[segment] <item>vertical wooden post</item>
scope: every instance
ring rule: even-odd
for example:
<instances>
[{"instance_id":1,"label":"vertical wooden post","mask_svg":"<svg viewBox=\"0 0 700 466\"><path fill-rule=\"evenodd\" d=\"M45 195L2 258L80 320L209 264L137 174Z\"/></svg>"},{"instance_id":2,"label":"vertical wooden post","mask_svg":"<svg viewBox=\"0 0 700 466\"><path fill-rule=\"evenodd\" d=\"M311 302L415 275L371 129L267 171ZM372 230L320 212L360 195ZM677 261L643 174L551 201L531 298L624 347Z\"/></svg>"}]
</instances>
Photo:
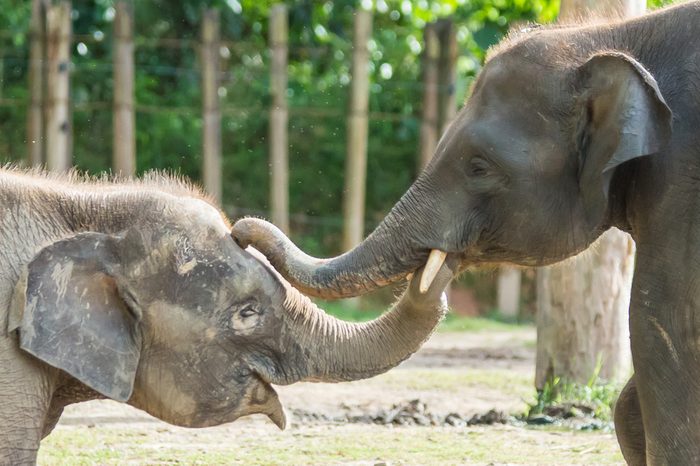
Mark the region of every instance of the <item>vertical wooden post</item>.
<instances>
[{"instance_id":1,"label":"vertical wooden post","mask_svg":"<svg viewBox=\"0 0 700 466\"><path fill-rule=\"evenodd\" d=\"M457 114L456 91L456 62L458 50L457 48L456 29L453 23L450 19L443 19L438 22L441 46L439 70L440 80L440 123L439 121L440 134L444 133L448 126Z\"/></svg>"},{"instance_id":2,"label":"vertical wooden post","mask_svg":"<svg viewBox=\"0 0 700 466\"><path fill-rule=\"evenodd\" d=\"M355 12L354 25L351 92L348 112L347 127L347 149L345 173L345 184L343 208L344 216L343 249L349 250L361 242L364 236L364 225L368 124L369 88L369 59L368 42L371 34L372 22L372 15L370 11L360 9Z\"/></svg>"},{"instance_id":3,"label":"vertical wooden post","mask_svg":"<svg viewBox=\"0 0 700 466\"><path fill-rule=\"evenodd\" d=\"M438 63L440 54L440 43L436 23L428 23L424 30L423 78L423 102L420 137L419 169L425 168L433 155L438 141L439 75Z\"/></svg>"},{"instance_id":4,"label":"vertical wooden post","mask_svg":"<svg viewBox=\"0 0 700 466\"><path fill-rule=\"evenodd\" d=\"M497 307L503 315L512 318L517 318L520 307L520 295L522 278L522 274L520 270L516 268L507 266L501 266L499 271L497 287Z\"/></svg>"},{"instance_id":5,"label":"vertical wooden post","mask_svg":"<svg viewBox=\"0 0 700 466\"><path fill-rule=\"evenodd\" d=\"M39 166L43 164L44 158L44 115L43 111L44 99L44 88L45 82L44 78L46 31L46 20L47 6L45 0L33 0L30 27L30 51L29 74L29 85L30 103L27 118L27 161L32 166Z\"/></svg>"},{"instance_id":6,"label":"vertical wooden post","mask_svg":"<svg viewBox=\"0 0 700 466\"><path fill-rule=\"evenodd\" d=\"M270 191L271 195L271 219L274 224L287 234L289 230L288 179L288 123L287 88L288 79L287 70L288 50L287 46L288 32L288 22L287 9L284 4L275 4L270 11L269 37L271 52L271 93L272 101L270 113L269 141L270 149L271 183Z\"/></svg>"},{"instance_id":7,"label":"vertical wooden post","mask_svg":"<svg viewBox=\"0 0 700 466\"><path fill-rule=\"evenodd\" d=\"M202 146L203 152L203 178L205 189L217 202L221 202L222 194L221 149L221 117L218 92L219 86L219 74L220 22L219 9L207 9L204 13L201 34L201 52L202 98L203 122Z\"/></svg>"},{"instance_id":8,"label":"vertical wooden post","mask_svg":"<svg viewBox=\"0 0 700 466\"><path fill-rule=\"evenodd\" d=\"M133 13L129 4L123 0L116 3L116 12L114 22L114 47L113 56L114 70L113 135L113 167L114 173L129 177L135 175L136 169L135 146L134 86L134 55L133 32Z\"/></svg>"},{"instance_id":9,"label":"vertical wooden post","mask_svg":"<svg viewBox=\"0 0 700 466\"><path fill-rule=\"evenodd\" d=\"M71 156L69 152L69 133L71 132L69 114L69 91L71 16L71 5L69 1L63 1L49 7L47 17L47 56L48 110L46 148L48 169L56 171L65 171L71 167Z\"/></svg>"}]
</instances>

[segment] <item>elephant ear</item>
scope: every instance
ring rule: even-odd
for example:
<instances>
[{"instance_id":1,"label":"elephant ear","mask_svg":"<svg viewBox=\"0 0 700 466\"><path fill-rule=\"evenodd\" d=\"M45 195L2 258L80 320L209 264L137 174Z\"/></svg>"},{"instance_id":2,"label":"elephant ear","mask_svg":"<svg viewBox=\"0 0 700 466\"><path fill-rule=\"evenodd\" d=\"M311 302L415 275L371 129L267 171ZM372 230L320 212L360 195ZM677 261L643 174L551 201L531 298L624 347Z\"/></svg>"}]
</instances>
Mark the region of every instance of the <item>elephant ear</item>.
<instances>
[{"instance_id":1,"label":"elephant ear","mask_svg":"<svg viewBox=\"0 0 700 466\"><path fill-rule=\"evenodd\" d=\"M632 159L660 152L670 140L672 129L672 113L665 101L653 76L638 62L624 53L608 52L594 55L578 69L578 83L580 87L579 110L576 144L579 167L579 183L588 222L592 224L599 223L607 207L610 185L615 168Z\"/></svg>"},{"instance_id":2,"label":"elephant ear","mask_svg":"<svg viewBox=\"0 0 700 466\"><path fill-rule=\"evenodd\" d=\"M140 312L131 294L121 287L119 276L118 243L120 238L98 233L81 233L69 238L56 242L42 249L27 266L15 289L11 305L11 314L18 327L20 348L50 365L66 372L81 382L105 396L118 401L127 401L131 395L141 347Z\"/></svg>"}]
</instances>

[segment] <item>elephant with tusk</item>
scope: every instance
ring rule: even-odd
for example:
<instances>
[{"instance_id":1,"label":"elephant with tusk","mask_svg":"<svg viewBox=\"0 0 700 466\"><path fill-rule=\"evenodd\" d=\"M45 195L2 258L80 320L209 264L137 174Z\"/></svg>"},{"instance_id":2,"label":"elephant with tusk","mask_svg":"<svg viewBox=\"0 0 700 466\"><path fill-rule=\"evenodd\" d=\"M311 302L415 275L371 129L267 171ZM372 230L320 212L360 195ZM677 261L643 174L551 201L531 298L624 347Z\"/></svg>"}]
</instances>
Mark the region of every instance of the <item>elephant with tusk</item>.
<instances>
[{"instance_id":1,"label":"elephant with tusk","mask_svg":"<svg viewBox=\"0 0 700 466\"><path fill-rule=\"evenodd\" d=\"M285 425L285 414L272 384L290 384L300 381L337 382L369 377L390 369L412 354L429 337L447 309L442 291L452 277L449 263L440 268L429 291L419 291L419 273L392 310L374 321L358 324L340 321L324 313L283 279L256 250L242 248L230 237L230 224L222 212L186 183L154 173L141 181L118 183L75 179L4 169L0 171L0 383L0 464L34 464L41 439L51 432L66 405L101 397L128 403L170 423L190 427L216 426L255 412L265 414L282 429Z\"/></svg>"},{"instance_id":2,"label":"elephant with tusk","mask_svg":"<svg viewBox=\"0 0 700 466\"><path fill-rule=\"evenodd\" d=\"M528 266L549 265L583 251L612 225L630 233L638 245L630 310L631 345L635 374L622 393L615 411L616 432L625 458L632 465L700 465L700 153L700 0L680 3L631 20L532 28L517 32L490 51L467 102L443 134L431 162L375 230L359 246L333 259L316 259L301 252L271 224L247 218L234 225L233 235L241 245L255 245L295 287L309 295L336 298L359 295L402 279L427 262L426 270L435 270L445 257L459 261L462 267L490 263L509 263ZM422 290L430 283L431 273L425 273Z\"/></svg>"}]
</instances>

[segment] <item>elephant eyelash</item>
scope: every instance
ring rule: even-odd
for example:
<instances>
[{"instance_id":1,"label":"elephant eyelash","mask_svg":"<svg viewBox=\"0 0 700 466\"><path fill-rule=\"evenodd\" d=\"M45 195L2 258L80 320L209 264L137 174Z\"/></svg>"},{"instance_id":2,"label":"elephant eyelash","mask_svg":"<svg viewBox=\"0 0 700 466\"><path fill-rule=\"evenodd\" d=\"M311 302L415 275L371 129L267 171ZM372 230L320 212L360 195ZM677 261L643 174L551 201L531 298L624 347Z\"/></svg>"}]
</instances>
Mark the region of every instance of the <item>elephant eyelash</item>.
<instances>
[{"instance_id":1,"label":"elephant eyelash","mask_svg":"<svg viewBox=\"0 0 700 466\"><path fill-rule=\"evenodd\" d=\"M490 172L490 164L480 156L472 157L469 163L469 174L472 176L479 177L488 175Z\"/></svg>"},{"instance_id":2,"label":"elephant eyelash","mask_svg":"<svg viewBox=\"0 0 700 466\"><path fill-rule=\"evenodd\" d=\"M255 306L251 304L247 304L238 311L239 315L244 318L248 318L258 314L261 314Z\"/></svg>"},{"instance_id":3,"label":"elephant eyelash","mask_svg":"<svg viewBox=\"0 0 700 466\"><path fill-rule=\"evenodd\" d=\"M238 301L232 302L224 308L226 309L221 314L222 318L228 321L236 316L247 318L259 313L257 301L250 299L252 300Z\"/></svg>"}]
</instances>

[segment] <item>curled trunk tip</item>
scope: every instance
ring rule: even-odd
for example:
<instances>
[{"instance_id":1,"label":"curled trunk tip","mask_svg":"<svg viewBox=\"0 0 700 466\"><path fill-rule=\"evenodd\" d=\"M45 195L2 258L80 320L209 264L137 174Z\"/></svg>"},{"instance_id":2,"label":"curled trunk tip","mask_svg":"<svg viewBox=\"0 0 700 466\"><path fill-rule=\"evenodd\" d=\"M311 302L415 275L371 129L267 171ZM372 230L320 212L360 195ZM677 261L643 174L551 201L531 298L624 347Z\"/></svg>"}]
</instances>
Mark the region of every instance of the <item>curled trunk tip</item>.
<instances>
[{"instance_id":1,"label":"curled trunk tip","mask_svg":"<svg viewBox=\"0 0 700 466\"><path fill-rule=\"evenodd\" d=\"M405 253L396 251L396 245L386 241L392 236L385 223L379 227L360 245L354 249L334 258L322 259L307 255L292 243L280 229L268 222L255 218L244 218L235 223L231 232L233 239L243 248L252 246L266 256L273 267L298 290L307 295L327 299L345 298L364 294L402 279L421 265L424 259L410 251ZM394 258L409 256L408 263L402 263Z\"/></svg>"},{"instance_id":2,"label":"curled trunk tip","mask_svg":"<svg viewBox=\"0 0 700 466\"><path fill-rule=\"evenodd\" d=\"M263 220L251 217L247 217L239 220L235 223L232 229L231 234L233 238L240 247L245 249L248 245L254 245L253 243L267 240L272 237L284 236L283 232L274 225Z\"/></svg>"}]
</instances>

